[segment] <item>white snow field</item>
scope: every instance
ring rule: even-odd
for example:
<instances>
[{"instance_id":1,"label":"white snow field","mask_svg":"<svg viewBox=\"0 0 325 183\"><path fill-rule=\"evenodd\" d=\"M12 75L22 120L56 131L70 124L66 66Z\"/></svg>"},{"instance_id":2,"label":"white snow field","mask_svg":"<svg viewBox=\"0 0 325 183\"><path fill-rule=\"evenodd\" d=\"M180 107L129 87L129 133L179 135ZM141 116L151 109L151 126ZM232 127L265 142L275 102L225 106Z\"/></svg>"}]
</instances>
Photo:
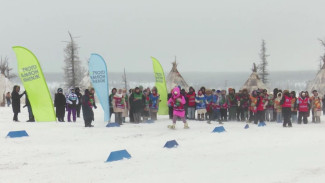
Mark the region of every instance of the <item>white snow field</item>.
<instances>
[{"instance_id":1,"label":"white snow field","mask_svg":"<svg viewBox=\"0 0 325 183\"><path fill-rule=\"evenodd\" d=\"M99 183L103 182L120 183L237 183L325 183L325 124L294 125L293 128L283 128L279 123L267 123L267 127L261 127L251 124L249 129L244 129L245 123L237 122L230 122L223 124L227 132L221 133L211 133L218 124L214 122L210 125L205 122L189 121L190 129L183 129L182 122L177 122L176 130L167 129L167 125L171 123L167 116L159 116L159 120L151 124L132 124L128 123L118 128L105 128L106 124L103 120L103 111L99 108L95 110L95 128L85 128L82 119L78 119L76 123L40 122L36 123L18 122L12 122L12 111L10 107L0 108L0 183L20 183L24 182L57 183ZM121 150L125 149L131 154L132 158L108 163L105 162L111 151ZM15 130L26 130L30 137L14 138L6 138L7 132ZM178 148L168 149L163 147L168 140L176 140L179 144ZM23 107L18 119L22 121L27 121L27 109Z\"/></svg>"}]
</instances>

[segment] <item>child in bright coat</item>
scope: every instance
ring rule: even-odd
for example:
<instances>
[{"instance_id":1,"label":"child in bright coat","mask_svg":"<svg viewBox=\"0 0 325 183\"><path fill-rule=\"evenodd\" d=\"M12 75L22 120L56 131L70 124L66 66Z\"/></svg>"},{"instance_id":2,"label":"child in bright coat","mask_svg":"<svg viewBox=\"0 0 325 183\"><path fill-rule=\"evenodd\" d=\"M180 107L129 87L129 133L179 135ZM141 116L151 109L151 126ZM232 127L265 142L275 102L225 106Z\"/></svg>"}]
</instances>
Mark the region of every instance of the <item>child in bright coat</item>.
<instances>
[{"instance_id":1,"label":"child in bright coat","mask_svg":"<svg viewBox=\"0 0 325 183\"><path fill-rule=\"evenodd\" d=\"M78 96L75 93L75 91L73 87L71 90L70 88L70 93L68 94L66 99L68 114L67 119L68 117L68 122L71 122L71 113L73 117L73 122L76 122L76 108L79 102L78 100Z\"/></svg>"},{"instance_id":2,"label":"child in bright coat","mask_svg":"<svg viewBox=\"0 0 325 183\"><path fill-rule=\"evenodd\" d=\"M213 98L212 104L213 114L213 119L219 122L219 124L224 124L221 121L220 105L220 96L221 92L222 91L218 90L214 93Z\"/></svg>"},{"instance_id":3,"label":"child in bright coat","mask_svg":"<svg viewBox=\"0 0 325 183\"><path fill-rule=\"evenodd\" d=\"M239 102L239 107L238 107L240 115L240 120L242 121L246 121L248 118L249 100L250 100L249 96L248 91L247 89L243 89L241 94L240 95L238 100Z\"/></svg>"},{"instance_id":4,"label":"child in bright coat","mask_svg":"<svg viewBox=\"0 0 325 183\"><path fill-rule=\"evenodd\" d=\"M196 104L195 99L196 95L195 91L193 87L191 87L190 86L189 91L186 95L188 107L187 110L188 108L188 119L193 119L194 121L195 117Z\"/></svg>"},{"instance_id":5,"label":"child in bright coat","mask_svg":"<svg viewBox=\"0 0 325 183\"><path fill-rule=\"evenodd\" d=\"M202 90L198 91L198 94L195 100L197 104L196 105L197 112L198 118L199 121L203 121L205 117L206 112L207 112L206 108L206 104L207 104L206 98L202 91L200 91Z\"/></svg>"},{"instance_id":6,"label":"child in bright coat","mask_svg":"<svg viewBox=\"0 0 325 183\"><path fill-rule=\"evenodd\" d=\"M172 95L170 99L168 101L168 105L172 107L173 107L173 124L168 126L169 128L174 129L176 129L175 128L177 117L180 117L181 119L184 123L184 128L187 129L189 128L187 121L186 123L184 104L185 106L186 101L184 97L180 93L180 89L177 87L175 87L172 91Z\"/></svg>"},{"instance_id":7,"label":"child in bright coat","mask_svg":"<svg viewBox=\"0 0 325 183\"><path fill-rule=\"evenodd\" d=\"M220 109L221 117L221 121L227 121L227 110L229 105L226 95L226 90L222 90L221 93L220 99L219 101Z\"/></svg>"},{"instance_id":8,"label":"child in bright coat","mask_svg":"<svg viewBox=\"0 0 325 183\"><path fill-rule=\"evenodd\" d=\"M210 125L211 121L212 119L213 121L213 112L212 108L213 98L212 91L211 89L207 89L206 92L206 99L207 105L206 103L206 108L207 114L206 112L206 117L208 121L207 121Z\"/></svg>"},{"instance_id":9,"label":"child in bright coat","mask_svg":"<svg viewBox=\"0 0 325 183\"><path fill-rule=\"evenodd\" d=\"M152 90L152 92L149 97L150 99L149 105L150 107L150 114L151 120L157 120L157 114L159 107L160 97L158 93L157 94L157 89L155 86Z\"/></svg>"},{"instance_id":10,"label":"child in bright coat","mask_svg":"<svg viewBox=\"0 0 325 183\"><path fill-rule=\"evenodd\" d=\"M250 103L249 101L250 105L249 109L250 113L249 122L255 121L255 118L257 118L257 96L258 98L257 93L257 91L255 90L253 91L252 92L252 93L250 97Z\"/></svg>"},{"instance_id":11,"label":"child in bright coat","mask_svg":"<svg viewBox=\"0 0 325 183\"><path fill-rule=\"evenodd\" d=\"M238 102L235 94L235 90L233 88L229 88L228 90L229 94L227 97L229 105L229 120L231 120L235 121L236 119L236 114L238 106Z\"/></svg>"}]
</instances>

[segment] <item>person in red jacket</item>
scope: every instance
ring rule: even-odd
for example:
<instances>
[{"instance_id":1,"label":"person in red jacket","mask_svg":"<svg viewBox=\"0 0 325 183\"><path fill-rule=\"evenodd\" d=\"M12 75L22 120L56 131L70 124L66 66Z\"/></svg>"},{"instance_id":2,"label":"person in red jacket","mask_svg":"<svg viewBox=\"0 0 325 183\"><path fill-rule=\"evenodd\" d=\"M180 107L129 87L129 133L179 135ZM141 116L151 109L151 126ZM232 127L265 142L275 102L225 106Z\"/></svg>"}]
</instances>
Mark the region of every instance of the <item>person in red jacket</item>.
<instances>
[{"instance_id":1,"label":"person in red jacket","mask_svg":"<svg viewBox=\"0 0 325 183\"><path fill-rule=\"evenodd\" d=\"M306 124L308 123L308 120L307 119L310 107L310 103L309 98L306 97L306 93L305 92L301 92L300 96L297 101L297 108L299 112L298 119L298 124L302 124L301 123L303 119L303 123Z\"/></svg>"},{"instance_id":2,"label":"person in red jacket","mask_svg":"<svg viewBox=\"0 0 325 183\"><path fill-rule=\"evenodd\" d=\"M288 90L284 90L283 92L283 96L281 101L280 103L282 106L283 122L283 127L287 127L288 124L288 127L292 127L292 124L290 119L291 117L291 104L292 96L291 98Z\"/></svg>"},{"instance_id":3,"label":"person in red jacket","mask_svg":"<svg viewBox=\"0 0 325 183\"><path fill-rule=\"evenodd\" d=\"M187 113L188 115L187 114L188 119L190 119L194 120L195 118L196 103L195 100L196 95L195 91L193 87L191 87L190 86L189 91L186 95L186 100L188 108L187 109Z\"/></svg>"},{"instance_id":4,"label":"person in red jacket","mask_svg":"<svg viewBox=\"0 0 325 183\"><path fill-rule=\"evenodd\" d=\"M257 114L256 114L257 116L254 121L255 124L259 123L258 122L258 121L261 122L265 122L265 110L267 103L267 101L265 99L265 95L262 91L258 91L257 104L256 103L257 109Z\"/></svg>"}]
</instances>

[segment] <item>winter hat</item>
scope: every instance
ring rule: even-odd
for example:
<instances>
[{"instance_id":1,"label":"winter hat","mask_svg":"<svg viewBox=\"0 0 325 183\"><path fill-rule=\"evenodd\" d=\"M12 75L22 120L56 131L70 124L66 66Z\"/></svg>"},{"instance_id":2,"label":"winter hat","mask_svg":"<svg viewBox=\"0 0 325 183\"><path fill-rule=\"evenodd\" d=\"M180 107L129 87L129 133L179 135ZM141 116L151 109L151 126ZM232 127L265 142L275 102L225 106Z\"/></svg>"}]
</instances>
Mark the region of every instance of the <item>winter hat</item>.
<instances>
[{"instance_id":1,"label":"winter hat","mask_svg":"<svg viewBox=\"0 0 325 183\"><path fill-rule=\"evenodd\" d=\"M212 94L212 90L210 89L206 89L206 93L207 95Z\"/></svg>"},{"instance_id":2,"label":"winter hat","mask_svg":"<svg viewBox=\"0 0 325 183\"><path fill-rule=\"evenodd\" d=\"M284 89L283 94L289 94L289 90L285 90Z\"/></svg>"},{"instance_id":3,"label":"winter hat","mask_svg":"<svg viewBox=\"0 0 325 183\"><path fill-rule=\"evenodd\" d=\"M90 93L88 89L87 89L83 92L85 92L85 95L89 95Z\"/></svg>"},{"instance_id":4,"label":"winter hat","mask_svg":"<svg viewBox=\"0 0 325 183\"><path fill-rule=\"evenodd\" d=\"M180 91L178 87L176 87L172 90L172 94L174 98L181 96L180 95Z\"/></svg>"},{"instance_id":5,"label":"winter hat","mask_svg":"<svg viewBox=\"0 0 325 183\"><path fill-rule=\"evenodd\" d=\"M63 89L62 88L58 88L57 92L60 93L64 92L63 91Z\"/></svg>"},{"instance_id":6,"label":"winter hat","mask_svg":"<svg viewBox=\"0 0 325 183\"><path fill-rule=\"evenodd\" d=\"M216 91L217 93L221 93L221 91L219 90Z\"/></svg>"}]
</instances>

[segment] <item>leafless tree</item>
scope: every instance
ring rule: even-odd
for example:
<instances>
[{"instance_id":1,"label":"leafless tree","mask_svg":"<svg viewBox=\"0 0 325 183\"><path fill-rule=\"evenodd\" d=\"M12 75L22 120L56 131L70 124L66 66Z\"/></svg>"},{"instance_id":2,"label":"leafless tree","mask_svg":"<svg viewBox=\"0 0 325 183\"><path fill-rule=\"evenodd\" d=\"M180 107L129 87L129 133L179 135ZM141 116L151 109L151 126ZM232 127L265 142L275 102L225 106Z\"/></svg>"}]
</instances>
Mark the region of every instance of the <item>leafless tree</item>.
<instances>
[{"instance_id":1,"label":"leafless tree","mask_svg":"<svg viewBox=\"0 0 325 183\"><path fill-rule=\"evenodd\" d=\"M268 83L268 77L269 73L267 69L268 64L267 57L270 55L266 54L266 48L265 44L266 46L265 40L262 40L262 43L260 52L260 56L261 62L258 67L260 77L263 83L266 84Z\"/></svg>"},{"instance_id":2,"label":"leafless tree","mask_svg":"<svg viewBox=\"0 0 325 183\"><path fill-rule=\"evenodd\" d=\"M13 69L9 67L8 57L1 57L0 60L0 73L4 75L6 78L11 79L17 77L17 75L13 74L11 74L11 72Z\"/></svg>"},{"instance_id":3,"label":"leafless tree","mask_svg":"<svg viewBox=\"0 0 325 183\"><path fill-rule=\"evenodd\" d=\"M82 84L82 80L84 77L86 72L85 68L83 68L80 60L78 54L78 50L79 48L70 32L68 32L70 37L70 41L67 41L67 45L65 49L64 50L65 55L64 59L65 65L64 69L65 79L65 87L69 88L70 87L76 88L74 87L79 86Z\"/></svg>"},{"instance_id":4,"label":"leafless tree","mask_svg":"<svg viewBox=\"0 0 325 183\"><path fill-rule=\"evenodd\" d=\"M324 54L321 56L320 57L319 70L323 69L324 67L325 69L325 63L324 65L325 61L325 51ZM323 47L325 48L325 41L324 41L320 39L318 39Z\"/></svg>"},{"instance_id":5,"label":"leafless tree","mask_svg":"<svg viewBox=\"0 0 325 183\"><path fill-rule=\"evenodd\" d=\"M128 89L127 78L125 68L124 69L124 73L122 77L122 80L124 84L124 88L127 90Z\"/></svg>"}]
</instances>

